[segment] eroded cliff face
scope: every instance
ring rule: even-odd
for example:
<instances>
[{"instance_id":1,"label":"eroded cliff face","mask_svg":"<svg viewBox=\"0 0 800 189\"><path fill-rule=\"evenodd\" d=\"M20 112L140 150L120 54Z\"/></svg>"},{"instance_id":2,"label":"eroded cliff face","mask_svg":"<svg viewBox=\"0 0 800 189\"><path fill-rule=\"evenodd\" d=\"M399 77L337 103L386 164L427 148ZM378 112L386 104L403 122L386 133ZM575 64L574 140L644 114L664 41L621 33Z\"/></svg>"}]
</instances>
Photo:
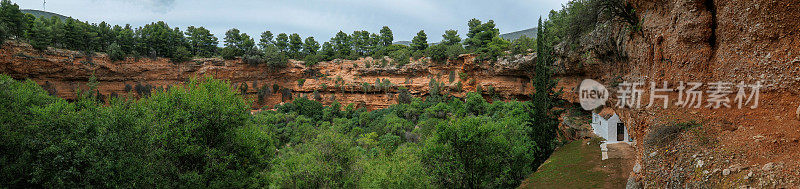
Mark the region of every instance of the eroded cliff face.
<instances>
[{"instance_id":1,"label":"eroded cliff face","mask_svg":"<svg viewBox=\"0 0 800 189\"><path fill-rule=\"evenodd\" d=\"M641 31L628 30L626 25L609 21L597 25L603 25L580 40L582 49L576 51L560 50L561 77L566 78L562 85L572 90L583 77L597 79L611 86L622 81L646 83L643 87L642 108L615 108L634 136L637 153L637 167L631 175L631 185L638 183L646 187L736 187L741 186L764 187L797 187L800 167L800 122L796 113L800 104L800 17L800 1L740 0L664 0L650 1L630 0L640 21ZM679 107L675 105L678 94L676 88L680 81L706 83L701 89L708 96L708 84L714 82L734 83L730 96L731 108L707 109L705 96L701 108ZM758 107L737 109L734 99L739 82L747 84L763 83ZM659 136L656 128L693 121L700 125L675 135L661 136L673 139L665 145L652 144L647 140L650 135ZM650 95L650 82L657 82L660 89L662 81L667 81L674 92L658 93L669 95L670 108L653 107L646 108ZM611 87L612 95L608 106L616 106L618 87ZM587 58L575 57L589 51L594 56ZM564 98L577 103L575 93Z\"/></svg>"},{"instance_id":2,"label":"eroded cliff face","mask_svg":"<svg viewBox=\"0 0 800 189\"><path fill-rule=\"evenodd\" d=\"M760 81L764 86L760 92L759 106L755 108L690 108L671 105L667 108L615 108L635 140L637 163L629 181L648 187L716 187L727 188L741 186L764 187L797 187L800 183L800 121L796 112L800 101L800 0L628 0L636 9L641 30L630 30L627 25L611 21L599 23L595 30L580 39L580 49L572 50L557 46L559 83L566 91L562 98L577 103L577 96L572 90L585 78L596 79L610 86L623 81L644 82L642 102L648 103L650 82L667 81L673 90L679 82L722 82L754 84ZM98 77L100 93L126 95L125 85L148 84L155 86L168 86L183 82L194 76L212 75L238 85L244 82L249 85L248 96L254 99L259 86L276 84L291 91L292 98L305 95L311 97L314 90L319 90L325 105L335 100L344 104L353 103L371 109L382 108L395 103L397 87L408 87L413 95L423 97L427 95L429 81L433 78L445 83L446 92L459 96L464 95L454 86L461 81L464 91L473 91L480 85L486 94L492 85L502 98L525 100L531 92L529 78L520 65L534 57L530 56L510 58L514 61L501 60L493 64L475 62L473 56L465 55L454 61L439 65L417 61L401 68L376 68L380 61L368 59L326 62L308 68L300 62L291 61L285 69L273 71L264 66L250 66L235 60L204 59L181 63L173 63L165 59L130 58L123 61L111 62L103 54L89 58L76 52L55 50L36 51L24 44L7 42L0 51L0 72L16 78L30 78L42 85L53 86L57 95L69 99L75 98L76 89L84 87L91 75ZM670 138L668 144L652 144L647 138L657 134L657 128L687 122L695 122L701 125L673 135L659 136ZM374 84L376 79L387 79L396 86L388 91L362 91L362 82ZM270 106L290 100L272 90L266 101L252 107ZM672 105L677 102L678 92L666 92ZM612 96L607 106L613 106L619 101ZM456 75L451 83L449 77L451 70ZM612 95L617 95L617 87L611 87ZM306 79L302 86L298 84L297 79Z\"/></svg>"},{"instance_id":3,"label":"eroded cliff face","mask_svg":"<svg viewBox=\"0 0 800 189\"><path fill-rule=\"evenodd\" d=\"M396 103L397 94L400 88L407 88L413 96L424 97L428 95L431 78L444 84L441 91L459 97L464 95L466 91L475 91L477 86L481 86L487 99L492 99L489 88L493 88L498 99L512 99L525 100L532 91L529 83L530 79L522 69L522 65L530 62L535 55L508 57L496 62L476 62L474 55L463 55L456 60L441 64L435 64L425 59L415 61L402 67L391 66L391 61L374 60L370 58L355 60L338 60L323 62L310 67L299 61L290 61L285 69L273 70L264 65L252 66L237 60L204 59L175 63L167 59L129 58L122 61L112 61L104 54L95 54L88 56L82 53L49 48L42 51L34 50L27 44L7 41L0 50L0 73L7 74L16 79L31 79L63 98L74 99L78 90L88 90L87 83L93 75L99 83L98 90L104 96L116 95L138 97L136 86L152 86L155 90L186 82L194 77L213 76L214 78L227 80L237 87L244 83L248 84L246 96L253 100L253 109L269 107L300 97L315 99L314 90L318 91L321 103L328 104L337 101L344 105L352 103L358 107L364 107L370 110L384 108ZM261 87L268 90L263 101L259 102L257 96ZM375 84L378 79L384 84L387 79L391 84L381 89ZM369 84L367 91L363 88L365 82ZM274 90L273 85L279 86L280 90ZM457 89L460 82L462 89Z\"/></svg>"}]
</instances>

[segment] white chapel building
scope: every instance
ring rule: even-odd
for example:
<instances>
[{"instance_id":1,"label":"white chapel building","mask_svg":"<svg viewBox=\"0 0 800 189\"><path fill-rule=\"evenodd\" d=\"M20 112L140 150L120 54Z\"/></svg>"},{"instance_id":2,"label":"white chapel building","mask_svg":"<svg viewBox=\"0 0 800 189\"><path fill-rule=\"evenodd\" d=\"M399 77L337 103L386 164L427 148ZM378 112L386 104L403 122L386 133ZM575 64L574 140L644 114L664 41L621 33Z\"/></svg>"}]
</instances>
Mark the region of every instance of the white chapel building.
<instances>
[{"instance_id":1,"label":"white chapel building","mask_svg":"<svg viewBox=\"0 0 800 189\"><path fill-rule=\"evenodd\" d=\"M605 139L607 143L630 142L631 140L629 135L628 130L625 126L624 122L621 121L619 116L610 108L606 107L599 111L592 111L592 121L591 125L593 130L595 134Z\"/></svg>"}]
</instances>

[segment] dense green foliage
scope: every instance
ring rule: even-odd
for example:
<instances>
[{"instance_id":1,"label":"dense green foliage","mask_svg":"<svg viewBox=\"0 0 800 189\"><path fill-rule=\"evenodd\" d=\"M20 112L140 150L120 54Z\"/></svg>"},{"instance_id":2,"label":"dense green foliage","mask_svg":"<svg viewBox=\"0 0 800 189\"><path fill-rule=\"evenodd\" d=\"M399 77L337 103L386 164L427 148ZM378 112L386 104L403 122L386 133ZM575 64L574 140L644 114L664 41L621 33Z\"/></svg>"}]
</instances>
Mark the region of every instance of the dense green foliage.
<instances>
[{"instance_id":1,"label":"dense green foliage","mask_svg":"<svg viewBox=\"0 0 800 189\"><path fill-rule=\"evenodd\" d=\"M233 187L330 188L429 188L433 187L480 188L515 188L524 177L533 172L552 147L554 133L537 132L532 104L528 102L487 102L479 95L470 92L464 100L435 93L424 100L408 97L406 102L370 112L350 106L343 108L337 103L324 107L320 102L301 98L276 107L277 111L266 111L250 116L248 104L228 82L210 79L195 79L185 85L155 90L149 96L136 100L127 100L123 97L111 99L109 105L99 104L92 92L82 93L80 100L72 102L53 97L32 81L16 81L6 76L0 76L0 129L3 135L0 142L2 168L0 174L0 187L143 187L148 188L199 187L226 188ZM258 93L268 93L269 89L261 88ZM94 91L92 83L87 91Z\"/></svg>"},{"instance_id":2,"label":"dense green foliage","mask_svg":"<svg viewBox=\"0 0 800 189\"><path fill-rule=\"evenodd\" d=\"M2 23L2 29L5 37L24 37L24 31L30 28L31 23L29 22L31 17L27 16L20 11L19 10L19 6L13 3L9 0L2 0L0 3L0 23Z\"/></svg>"},{"instance_id":3,"label":"dense green foliage","mask_svg":"<svg viewBox=\"0 0 800 189\"><path fill-rule=\"evenodd\" d=\"M628 24L631 31L640 30L639 22L634 9L630 4L622 0L571 0L559 11L551 10L547 20L542 24L549 29L550 35L546 36L547 45L551 47L558 43L564 42L570 45L569 47L573 48L577 46L577 40L583 35L595 29L596 26L601 25L603 20L619 21Z\"/></svg>"},{"instance_id":4,"label":"dense green foliage","mask_svg":"<svg viewBox=\"0 0 800 189\"><path fill-rule=\"evenodd\" d=\"M467 49L480 53L484 53L489 51L489 45L495 38L499 38L499 30L495 28L495 25L493 20L483 23L479 20L475 19L471 19L468 23L469 29L467 37L464 41Z\"/></svg>"},{"instance_id":5,"label":"dense green foliage","mask_svg":"<svg viewBox=\"0 0 800 189\"><path fill-rule=\"evenodd\" d=\"M427 55L435 62L444 62L449 59L452 60L457 59L459 55L468 52L459 44L452 45L448 45L445 43L441 43L434 45L430 46L427 50Z\"/></svg>"},{"instance_id":6,"label":"dense green foliage","mask_svg":"<svg viewBox=\"0 0 800 189\"><path fill-rule=\"evenodd\" d=\"M257 186L268 182L257 179L260 171L269 168L268 163L275 151L273 134L253 123L246 102L236 95L226 82L215 80L195 80L182 87L173 87L165 91L156 91L146 99L126 101L114 98L107 107L96 102L97 96L85 94L74 104L51 96L32 81L18 82L6 76L0 76L0 103L2 107L0 118L0 128L3 136L0 143L2 167L0 178L3 187L57 187L146 187L236 187Z\"/></svg>"},{"instance_id":7,"label":"dense green foliage","mask_svg":"<svg viewBox=\"0 0 800 189\"><path fill-rule=\"evenodd\" d=\"M534 38L530 38L524 35L513 41L510 45L511 50L510 48L512 54L526 54L536 49L536 39Z\"/></svg>"},{"instance_id":8,"label":"dense green foliage","mask_svg":"<svg viewBox=\"0 0 800 189\"><path fill-rule=\"evenodd\" d=\"M255 47L255 42L250 36L245 33L241 33L238 29L234 28L227 31L224 38L225 42L225 48L230 54L225 57L230 57L243 56L247 53L250 53Z\"/></svg>"},{"instance_id":9,"label":"dense green foliage","mask_svg":"<svg viewBox=\"0 0 800 189\"><path fill-rule=\"evenodd\" d=\"M460 45L462 39L458 35L456 30L448 30L442 35L443 39L442 44L447 45Z\"/></svg>"},{"instance_id":10,"label":"dense green foliage","mask_svg":"<svg viewBox=\"0 0 800 189\"><path fill-rule=\"evenodd\" d=\"M411 46L411 50L416 51L423 51L427 49L428 45L427 39L427 35L425 34L424 30L420 30L414 38L413 38Z\"/></svg>"},{"instance_id":11,"label":"dense green foliage","mask_svg":"<svg viewBox=\"0 0 800 189\"><path fill-rule=\"evenodd\" d=\"M188 43L191 54L201 57L209 57L214 56L217 52L218 39L210 33L211 32L203 27L197 28L193 26L189 26L185 33Z\"/></svg>"},{"instance_id":12,"label":"dense green foliage","mask_svg":"<svg viewBox=\"0 0 800 189\"><path fill-rule=\"evenodd\" d=\"M276 107L278 111L263 112L254 116L265 120L278 130L278 146L286 146L278 155L274 169L270 173L275 184L281 187L319 188L334 187L373 187L386 188L415 186L420 187L497 188L516 187L523 178L533 171L538 164L533 163L540 153L546 152L552 142L537 144L532 138L537 137L553 139L554 133L535 133L531 127L533 120L530 116L530 104L525 102L498 102L491 104L475 93L470 93L465 100L445 97L429 98L424 101L418 99L370 112L348 108L341 112L338 103L326 108L318 102L300 98L291 103Z\"/></svg>"}]
</instances>

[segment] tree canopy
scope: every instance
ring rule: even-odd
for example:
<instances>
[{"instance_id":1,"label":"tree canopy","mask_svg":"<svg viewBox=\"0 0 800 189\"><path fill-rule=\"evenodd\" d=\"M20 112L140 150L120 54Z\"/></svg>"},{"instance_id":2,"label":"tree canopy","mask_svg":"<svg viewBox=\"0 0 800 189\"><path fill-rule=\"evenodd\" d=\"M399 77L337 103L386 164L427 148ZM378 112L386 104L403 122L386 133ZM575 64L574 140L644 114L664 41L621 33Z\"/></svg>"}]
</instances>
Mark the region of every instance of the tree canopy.
<instances>
[{"instance_id":1,"label":"tree canopy","mask_svg":"<svg viewBox=\"0 0 800 189\"><path fill-rule=\"evenodd\" d=\"M519 42L507 41L498 38L499 32L492 20L484 23L474 18L468 22L469 30L463 40L456 30L447 30L443 35L442 46L429 46L427 34L423 31L418 32L413 38L410 46L398 45L393 44L394 37L391 29L384 25L377 33L361 30L354 31L349 34L339 30L328 42L317 41L311 37L302 38L298 33L280 33L274 36L272 31L261 32L258 41L235 28L228 30L222 38L223 48L219 48L219 39L203 26L189 26L183 31L179 28L172 28L164 21L153 22L137 28L130 26L110 25L104 22L92 23L69 18L63 20L58 18L37 18L30 14L23 14L17 5L8 0L4 0L0 5L0 37L27 41L36 49L44 50L48 47L62 48L86 52L106 52L112 60L124 60L128 56L143 57L166 57L178 62L188 60L194 57L221 57L227 59L241 58L245 62L255 65L268 62L267 60L289 60L282 57L306 61L308 65L313 65L320 61L329 61L335 59L356 59L369 56L375 59L397 60L389 62L389 66L404 66L407 62L405 56L417 58L428 57L440 60L457 58L460 53L475 53L483 60L491 60L499 56L505 56L507 51L517 54L532 47L530 38ZM596 9L579 7L592 7L590 2L570 3L570 10L581 12L590 12ZM557 18L569 16L570 22L578 22L576 15L563 13L557 13L552 16ZM552 21L555 35L564 30L557 21Z\"/></svg>"},{"instance_id":2,"label":"tree canopy","mask_svg":"<svg viewBox=\"0 0 800 189\"><path fill-rule=\"evenodd\" d=\"M124 96L102 99L94 84L74 102L53 97L33 81L18 81L0 74L0 148L4 166L0 168L0 187L124 187L134 183L142 187L165 188L189 186L196 187L362 188L377 187L409 187L506 188L517 187L523 178L533 172L547 154L538 154L551 150L555 133L536 128L555 126L535 124L541 119L530 115L539 108L529 102L487 102L478 93L468 93L464 99L433 93L425 99L409 97L406 102L375 111L342 107L338 102L326 107L318 101L300 98L275 107L276 111L263 111L251 116L246 100L228 82L209 78L195 78L185 84L154 90L137 101Z\"/></svg>"},{"instance_id":3,"label":"tree canopy","mask_svg":"<svg viewBox=\"0 0 800 189\"><path fill-rule=\"evenodd\" d=\"M424 31L425 30L420 30L414 38L413 38L411 46L411 49L415 51L422 51L427 49L428 47L427 36Z\"/></svg>"}]
</instances>

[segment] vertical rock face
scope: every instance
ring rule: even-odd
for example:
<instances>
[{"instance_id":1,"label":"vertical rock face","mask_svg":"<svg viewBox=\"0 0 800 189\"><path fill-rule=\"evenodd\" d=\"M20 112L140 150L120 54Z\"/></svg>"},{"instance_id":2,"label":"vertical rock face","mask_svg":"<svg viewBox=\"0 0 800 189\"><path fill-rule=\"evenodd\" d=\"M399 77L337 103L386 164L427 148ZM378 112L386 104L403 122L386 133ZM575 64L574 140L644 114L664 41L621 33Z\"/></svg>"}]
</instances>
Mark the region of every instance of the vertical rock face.
<instances>
[{"instance_id":1,"label":"vertical rock face","mask_svg":"<svg viewBox=\"0 0 800 189\"><path fill-rule=\"evenodd\" d=\"M247 85L246 96L254 101L253 108L269 107L300 97L315 98L314 90L319 94L319 100L326 104L337 101L343 104L353 103L358 106L373 109L384 108L396 102L396 94L401 87L409 89L411 94L418 97L424 97L428 95L430 81L435 80L444 84L441 91L457 96L463 96L466 91L475 91L477 86L482 86L486 98L492 98L486 89L490 87L495 89L497 98L525 100L531 92L528 74L523 68L535 55L520 55L513 57L507 57L498 62L476 62L474 55L462 55L458 59L442 63L434 63L424 59L413 62L402 67L393 66L390 60L374 60L370 58L355 60L338 60L320 63L310 67L299 61L289 61L287 67L279 70L273 70L264 65L252 66L237 60L207 59L196 59L192 61L176 63L167 59L131 58L121 61L110 61L105 54L86 55L82 53L49 48L43 51L34 50L29 45L8 40L0 49L0 73L9 75L17 79L32 79L56 95L68 99L75 99L78 89L87 90L86 82L93 76L97 78L99 92L104 95L133 96L140 96L138 89L151 87L155 89L165 88L185 82L194 77L212 76L215 78L227 80L237 87ZM268 91L262 91L263 101L256 100L260 89Z\"/></svg>"},{"instance_id":2,"label":"vertical rock face","mask_svg":"<svg viewBox=\"0 0 800 189\"><path fill-rule=\"evenodd\" d=\"M787 89L787 82L794 82L800 74L795 60L800 56L800 46L796 44L800 37L800 19L796 19L800 14L798 1L730 0L708 0L704 1L682 0L673 1L631 1L638 11L644 35L634 37L629 41L628 52L633 73L653 79L667 79L675 81L683 79L694 79L698 77L711 81L723 80L752 82L762 80L783 89Z\"/></svg>"},{"instance_id":3,"label":"vertical rock face","mask_svg":"<svg viewBox=\"0 0 800 189\"><path fill-rule=\"evenodd\" d=\"M576 75L600 80L610 85L623 81L644 82L642 102L647 105L651 82L667 81L673 89L680 82L733 82L731 99L732 108L685 108L672 105L666 109L653 107L636 109L620 108L616 110L635 137L639 162L643 169L631 176L646 187L729 187L745 185L756 187L796 186L800 177L800 172L756 169L749 173L745 171L722 171L735 164L751 167L783 163L783 170L800 170L800 150L797 146L800 136L799 121L795 119L800 99L800 28L800 1L744 0L630 0L640 21L641 32L627 32L623 23L601 23L612 28L600 27L583 38L579 52L558 51L563 67L582 67L576 72L562 72L563 86L576 86ZM738 109L733 102L739 81L749 85L760 81L765 87L760 90L759 107ZM668 145L652 145L646 140L650 137L660 138L656 128L695 121L697 126L672 135ZM620 54L622 58L596 59L574 58L585 52L601 54ZM610 107L617 103L617 87L611 87L612 93ZM678 92L666 92L672 103L676 102ZM698 160L707 162L702 168L695 168ZM652 157L643 155L657 152L658 156ZM601 49L612 49L617 52L605 52ZM699 89L707 92L707 85ZM703 107L707 104L704 97Z\"/></svg>"}]
</instances>

